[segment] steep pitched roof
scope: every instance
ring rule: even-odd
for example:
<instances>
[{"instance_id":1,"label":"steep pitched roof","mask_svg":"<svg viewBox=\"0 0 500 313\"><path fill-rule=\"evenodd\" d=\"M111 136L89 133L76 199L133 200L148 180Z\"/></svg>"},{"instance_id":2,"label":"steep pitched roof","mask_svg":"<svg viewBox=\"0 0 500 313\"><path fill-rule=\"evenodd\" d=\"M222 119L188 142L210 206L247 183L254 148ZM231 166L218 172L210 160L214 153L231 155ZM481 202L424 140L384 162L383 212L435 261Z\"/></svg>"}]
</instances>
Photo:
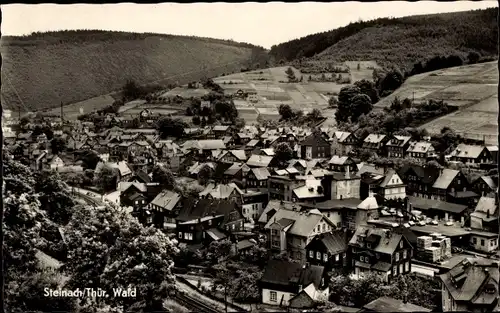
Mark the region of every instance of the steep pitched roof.
<instances>
[{"instance_id":1,"label":"steep pitched roof","mask_svg":"<svg viewBox=\"0 0 500 313\"><path fill-rule=\"evenodd\" d=\"M252 155L248 160L246 164L249 166L258 167L268 167L271 162L273 159L273 157L272 156Z\"/></svg>"},{"instance_id":2,"label":"steep pitched roof","mask_svg":"<svg viewBox=\"0 0 500 313\"><path fill-rule=\"evenodd\" d=\"M310 244L315 241L321 241L327 249L330 254L335 254L346 251L347 247L346 234L344 231L340 230L341 231L336 231L324 234L317 235Z\"/></svg>"},{"instance_id":3,"label":"steep pitched roof","mask_svg":"<svg viewBox=\"0 0 500 313\"><path fill-rule=\"evenodd\" d=\"M177 204L181 199L181 195L175 192L169 190L165 190L161 192L152 200L151 204L162 208L167 211L171 211Z\"/></svg>"},{"instance_id":4,"label":"steep pitched roof","mask_svg":"<svg viewBox=\"0 0 500 313\"><path fill-rule=\"evenodd\" d=\"M417 153L426 153L434 149L432 145L432 143L425 141L418 141L420 142L415 142L411 143L407 150L407 152Z\"/></svg>"},{"instance_id":5,"label":"steep pitched roof","mask_svg":"<svg viewBox=\"0 0 500 313\"><path fill-rule=\"evenodd\" d=\"M303 140L300 143L301 146L330 146L329 142L320 134L318 133L312 133Z\"/></svg>"},{"instance_id":6,"label":"steep pitched roof","mask_svg":"<svg viewBox=\"0 0 500 313\"><path fill-rule=\"evenodd\" d=\"M265 180L271 175L268 170L267 168L252 168L251 171L255 176L257 180Z\"/></svg>"},{"instance_id":7,"label":"steep pitched roof","mask_svg":"<svg viewBox=\"0 0 500 313\"><path fill-rule=\"evenodd\" d=\"M293 235L305 237L309 236L319 222L324 216L320 213L318 214L314 212L300 212L291 210L283 209L279 209L276 213L268 222L265 227L265 229L269 229L272 224L284 218L296 221L292 224L292 227L286 232Z\"/></svg>"},{"instance_id":8,"label":"steep pitched roof","mask_svg":"<svg viewBox=\"0 0 500 313\"><path fill-rule=\"evenodd\" d=\"M227 199L235 190L238 194L242 195L244 193L238 187L236 184L232 183L228 184L220 184L215 186L214 184L209 184L203 191L198 194L201 196L205 196L209 195L213 197L215 199Z\"/></svg>"},{"instance_id":9,"label":"steep pitched roof","mask_svg":"<svg viewBox=\"0 0 500 313\"><path fill-rule=\"evenodd\" d=\"M191 198L184 201L177 220L184 222L213 215L224 215L224 219L223 224L231 218L230 213L234 212L239 215L234 218L241 218L241 214L238 214L236 207L236 203L232 202L228 200L216 199L197 199Z\"/></svg>"},{"instance_id":10,"label":"steep pitched roof","mask_svg":"<svg viewBox=\"0 0 500 313\"><path fill-rule=\"evenodd\" d=\"M334 155L329 161L328 163L330 164L337 165L344 165L350 158L348 156L344 156L340 157L341 156Z\"/></svg>"},{"instance_id":11,"label":"steep pitched roof","mask_svg":"<svg viewBox=\"0 0 500 313\"><path fill-rule=\"evenodd\" d=\"M397 248L399 243L403 237L402 234L393 231L388 229L377 228L369 226L362 226L358 227L355 233L349 242L349 245L357 247L361 245L358 238L363 235L365 238L374 237L378 237L379 239L377 246L372 248L373 251L386 254L393 254Z\"/></svg>"},{"instance_id":12,"label":"steep pitched roof","mask_svg":"<svg viewBox=\"0 0 500 313\"><path fill-rule=\"evenodd\" d=\"M320 266L310 265L306 267L298 263L279 260L270 260L267 264L263 275L261 281L262 282L285 286L296 285L294 286L301 285L305 287L311 284L314 284L316 288L319 288L323 277L324 277L324 267Z\"/></svg>"},{"instance_id":13,"label":"steep pitched roof","mask_svg":"<svg viewBox=\"0 0 500 313\"><path fill-rule=\"evenodd\" d=\"M188 149L210 150L216 150L220 149L222 150L226 148L224 141L219 139L215 139L217 140L191 140L187 141L183 144L183 148Z\"/></svg>"},{"instance_id":14,"label":"steep pitched roof","mask_svg":"<svg viewBox=\"0 0 500 313\"><path fill-rule=\"evenodd\" d=\"M381 182L380 187L385 187L390 183L392 178L396 175L399 179L399 176L395 170L393 169L389 169L386 174L383 181Z\"/></svg>"},{"instance_id":15,"label":"steep pitched roof","mask_svg":"<svg viewBox=\"0 0 500 313\"><path fill-rule=\"evenodd\" d=\"M380 143L386 136L387 135L379 134L370 134L364 139L364 143Z\"/></svg>"},{"instance_id":16,"label":"steep pitched roof","mask_svg":"<svg viewBox=\"0 0 500 313\"><path fill-rule=\"evenodd\" d=\"M460 172L457 170L447 169L443 169L442 173L441 174L435 182L433 186L433 188L440 189L447 189L451 183Z\"/></svg>"},{"instance_id":17,"label":"steep pitched roof","mask_svg":"<svg viewBox=\"0 0 500 313\"><path fill-rule=\"evenodd\" d=\"M456 149L452 151L451 155L456 157L467 158L477 158L483 151L483 150L487 148L485 146L473 145L459 144Z\"/></svg>"},{"instance_id":18,"label":"steep pitched roof","mask_svg":"<svg viewBox=\"0 0 500 313\"><path fill-rule=\"evenodd\" d=\"M458 264L445 274L438 275L442 282L448 290L455 301L469 301L484 304L489 304L498 299L499 266L498 262L490 259L482 258L467 258ZM486 293L486 287L491 284L495 290L492 294Z\"/></svg>"},{"instance_id":19,"label":"steep pitched roof","mask_svg":"<svg viewBox=\"0 0 500 313\"><path fill-rule=\"evenodd\" d=\"M386 145L388 146L399 147L403 147L410 141L411 137L409 136L403 136L395 135L388 141Z\"/></svg>"},{"instance_id":20,"label":"steep pitched roof","mask_svg":"<svg viewBox=\"0 0 500 313\"><path fill-rule=\"evenodd\" d=\"M431 312L431 310L420 306L409 303L405 303L401 300L399 300L389 297L381 297L367 304L362 308L369 310L373 312Z\"/></svg>"}]
</instances>

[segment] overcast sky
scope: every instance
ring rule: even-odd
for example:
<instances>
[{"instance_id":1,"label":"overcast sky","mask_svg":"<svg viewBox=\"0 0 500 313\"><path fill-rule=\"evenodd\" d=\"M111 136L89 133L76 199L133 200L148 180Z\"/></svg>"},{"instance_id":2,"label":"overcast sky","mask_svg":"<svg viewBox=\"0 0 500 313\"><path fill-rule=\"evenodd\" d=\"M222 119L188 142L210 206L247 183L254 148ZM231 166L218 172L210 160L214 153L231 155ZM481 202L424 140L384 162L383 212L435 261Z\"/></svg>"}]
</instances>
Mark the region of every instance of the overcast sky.
<instances>
[{"instance_id":1,"label":"overcast sky","mask_svg":"<svg viewBox=\"0 0 500 313\"><path fill-rule=\"evenodd\" d=\"M350 2L328 3L282 3L278 2L264 3L244 3L234 4L228 3L166 4L120 4L98 5L87 4L69 5L46 4L34 5L14 4L2 5L2 21L1 30L3 35L22 35L37 31L48 31L74 29L93 29L161 33L230 39L259 45L269 48L273 45L310 34L334 29L359 20L368 20L380 17L398 17L412 15L472 10L498 6L498 1L467 1L445 2L423 1L417 2L391 1L368 3Z\"/></svg>"}]
</instances>

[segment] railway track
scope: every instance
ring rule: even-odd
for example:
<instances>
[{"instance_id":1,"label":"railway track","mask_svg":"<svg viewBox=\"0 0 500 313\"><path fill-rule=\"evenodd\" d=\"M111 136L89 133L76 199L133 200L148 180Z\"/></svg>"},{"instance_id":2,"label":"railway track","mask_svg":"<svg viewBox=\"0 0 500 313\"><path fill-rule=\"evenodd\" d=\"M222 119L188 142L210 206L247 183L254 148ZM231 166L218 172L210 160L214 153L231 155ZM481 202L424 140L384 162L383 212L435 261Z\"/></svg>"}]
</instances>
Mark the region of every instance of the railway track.
<instances>
[{"instance_id":1,"label":"railway track","mask_svg":"<svg viewBox=\"0 0 500 313\"><path fill-rule=\"evenodd\" d=\"M181 292L177 292L175 296L175 300L179 301L178 302L194 312L213 313L222 313L222 312L214 308L208 304L198 299Z\"/></svg>"}]
</instances>

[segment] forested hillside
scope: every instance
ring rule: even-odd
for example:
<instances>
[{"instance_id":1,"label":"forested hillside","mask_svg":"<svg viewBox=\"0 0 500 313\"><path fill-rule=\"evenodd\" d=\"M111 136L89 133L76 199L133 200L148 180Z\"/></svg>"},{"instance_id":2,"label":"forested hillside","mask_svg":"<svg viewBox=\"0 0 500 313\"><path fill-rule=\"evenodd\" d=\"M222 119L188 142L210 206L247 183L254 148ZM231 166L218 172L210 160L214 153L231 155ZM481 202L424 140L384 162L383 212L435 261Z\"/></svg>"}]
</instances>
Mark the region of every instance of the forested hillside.
<instances>
[{"instance_id":1,"label":"forested hillside","mask_svg":"<svg viewBox=\"0 0 500 313\"><path fill-rule=\"evenodd\" d=\"M484 57L498 56L498 39L497 8L490 9L441 14L415 16L400 18L384 18L371 21L353 23L331 31L311 35L284 43L272 47L270 53L275 59L289 61L304 57L319 60L333 60L337 61L356 60L373 60L382 65L395 65L405 68L411 67L416 62L429 59L436 55L466 54L472 51L478 52Z\"/></svg>"},{"instance_id":2,"label":"forested hillside","mask_svg":"<svg viewBox=\"0 0 500 313\"><path fill-rule=\"evenodd\" d=\"M233 71L239 71L250 66L257 56L262 56L264 49L250 44L215 39L153 34L141 34L101 31L64 31L60 32L36 33L22 37L2 37L1 51L3 60L2 77L2 102L10 109L34 110L59 106L61 102L65 104L72 103L118 90L129 79L141 84L154 83L183 83L209 76L214 76Z\"/></svg>"}]
</instances>

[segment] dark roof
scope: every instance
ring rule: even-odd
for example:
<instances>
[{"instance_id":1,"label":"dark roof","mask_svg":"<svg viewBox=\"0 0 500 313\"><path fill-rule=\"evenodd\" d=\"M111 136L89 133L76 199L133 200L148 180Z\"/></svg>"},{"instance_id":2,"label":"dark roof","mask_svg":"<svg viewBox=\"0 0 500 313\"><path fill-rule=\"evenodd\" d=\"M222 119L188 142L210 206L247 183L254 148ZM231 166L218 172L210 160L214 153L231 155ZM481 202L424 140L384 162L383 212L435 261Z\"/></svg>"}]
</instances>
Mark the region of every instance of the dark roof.
<instances>
[{"instance_id":1,"label":"dark roof","mask_svg":"<svg viewBox=\"0 0 500 313\"><path fill-rule=\"evenodd\" d=\"M281 225L281 226L285 228L290 225L294 223L295 221L291 219L285 218L283 218L277 221L277 223Z\"/></svg>"},{"instance_id":2,"label":"dark roof","mask_svg":"<svg viewBox=\"0 0 500 313\"><path fill-rule=\"evenodd\" d=\"M220 162L222 163L217 163L213 176L216 180L217 178L219 179L223 178L224 174L233 164L231 163Z\"/></svg>"},{"instance_id":3,"label":"dark roof","mask_svg":"<svg viewBox=\"0 0 500 313\"><path fill-rule=\"evenodd\" d=\"M399 172L400 176L406 176L407 172L411 170L417 175L424 184L434 184L437 179L440 175L440 172L436 169L425 166L417 165L405 165Z\"/></svg>"},{"instance_id":4,"label":"dark roof","mask_svg":"<svg viewBox=\"0 0 500 313\"><path fill-rule=\"evenodd\" d=\"M401 300L399 300L389 297L381 297L367 304L363 307L364 309L376 312L431 312L431 310L426 308L409 303L405 303Z\"/></svg>"},{"instance_id":5,"label":"dark roof","mask_svg":"<svg viewBox=\"0 0 500 313\"><path fill-rule=\"evenodd\" d=\"M324 267L320 266L310 265L306 267L298 263L279 260L270 260L267 264L261 282L286 286L295 285L302 285L304 288L312 283L318 288L324 275Z\"/></svg>"},{"instance_id":6,"label":"dark roof","mask_svg":"<svg viewBox=\"0 0 500 313\"><path fill-rule=\"evenodd\" d=\"M498 298L498 293L488 294L484 288L489 284L493 285L498 291L499 271L498 263L491 259L479 258L467 258L453 267L451 270L438 276L455 301L469 301L473 303L489 304Z\"/></svg>"},{"instance_id":7,"label":"dark roof","mask_svg":"<svg viewBox=\"0 0 500 313\"><path fill-rule=\"evenodd\" d=\"M312 134L308 136L302 141L300 143L301 146L330 146L330 144L321 134L317 134L313 133Z\"/></svg>"},{"instance_id":8,"label":"dark roof","mask_svg":"<svg viewBox=\"0 0 500 313\"><path fill-rule=\"evenodd\" d=\"M197 199L191 198L185 200L177 218L177 220L183 222L191 220L200 218L211 215L224 215L224 220L223 224L229 220L229 216L231 212L235 211L237 212L235 203L227 200L217 199Z\"/></svg>"},{"instance_id":9,"label":"dark roof","mask_svg":"<svg viewBox=\"0 0 500 313\"><path fill-rule=\"evenodd\" d=\"M334 209L349 208L356 208L361 204L362 200L353 198L351 199L334 199L321 202L315 204L305 203L300 203L301 206L306 207L312 207L316 208L320 210Z\"/></svg>"},{"instance_id":10,"label":"dark roof","mask_svg":"<svg viewBox=\"0 0 500 313\"><path fill-rule=\"evenodd\" d=\"M342 231L336 231L330 233L317 235L310 244L317 241L321 241L330 253L335 254L346 251L347 247L346 233Z\"/></svg>"},{"instance_id":11,"label":"dark roof","mask_svg":"<svg viewBox=\"0 0 500 313\"><path fill-rule=\"evenodd\" d=\"M445 212L458 213L462 213L467 207L466 205L462 205L438 200L428 199L417 197L409 196L408 199L414 209L419 210L427 210L431 209L440 210Z\"/></svg>"},{"instance_id":12,"label":"dark roof","mask_svg":"<svg viewBox=\"0 0 500 313\"><path fill-rule=\"evenodd\" d=\"M151 181L150 177L145 172L141 170L140 170L136 172L136 176L141 180L142 180L143 183L150 183Z\"/></svg>"}]
</instances>

